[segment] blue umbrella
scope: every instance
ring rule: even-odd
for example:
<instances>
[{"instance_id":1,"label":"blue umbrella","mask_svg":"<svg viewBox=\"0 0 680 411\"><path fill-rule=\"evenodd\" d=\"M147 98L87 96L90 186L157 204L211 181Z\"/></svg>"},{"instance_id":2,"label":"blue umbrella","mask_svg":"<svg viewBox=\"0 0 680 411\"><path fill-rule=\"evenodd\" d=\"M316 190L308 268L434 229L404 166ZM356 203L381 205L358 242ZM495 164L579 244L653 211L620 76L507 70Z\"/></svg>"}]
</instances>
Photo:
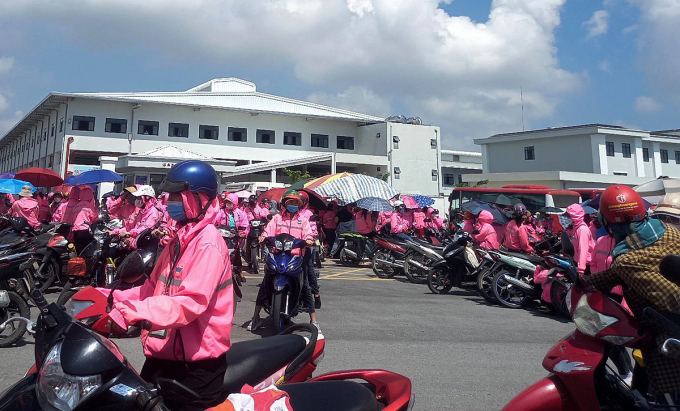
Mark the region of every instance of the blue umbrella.
<instances>
[{"instance_id":1,"label":"blue umbrella","mask_svg":"<svg viewBox=\"0 0 680 411\"><path fill-rule=\"evenodd\" d=\"M599 193L597 196L592 199L589 199L581 203L581 204L584 208L588 206L594 209L599 210L599 205L601 196ZM651 203L643 198L643 202L646 210L647 209L648 210L652 205Z\"/></svg>"},{"instance_id":2,"label":"blue umbrella","mask_svg":"<svg viewBox=\"0 0 680 411\"><path fill-rule=\"evenodd\" d=\"M481 211L485 210L491 212L494 218L494 223L501 224L505 224L508 222L508 218L498 209L490 204L482 201L471 201L464 203L460 206L464 211L468 211L474 215L478 215Z\"/></svg>"},{"instance_id":3,"label":"blue umbrella","mask_svg":"<svg viewBox=\"0 0 680 411\"><path fill-rule=\"evenodd\" d=\"M582 205L583 208L585 213L588 214L597 214L598 212L598 210L588 205Z\"/></svg>"},{"instance_id":4,"label":"blue umbrella","mask_svg":"<svg viewBox=\"0 0 680 411\"><path fill-rule=\"evenodd\" d=\"M412 196L412 197L417 203L420 208L422 208L430 206L434 204L435 203L434 199L431 198L427 196L419 195L414 195L416 196Z\"/></svg>"},{"instance_id":5,"label":"blue umbrella","mask_svg":"<svg viewBox=\"0 0 680 411\"><path fill-rule=\"evenodd\" d=\"M23 186L31 186L31 192L35 192L35 187L30 183L25 181L13 179L5 179L0 181L0 193L14 194L18 194L21 190Z\"/></svg>"},{"instance_id":6,"label":"blue umbrella","mask_svg":"<svg viewBox=\"0 0 680 411\"><path fill-rule=\"evenodd\" d=\"M375 197L368 197L357 200L357 206L363 209L370 211L391 211L394 209L387 200L381 198Z\"/></svg>"},{"instance_id":7,"label":"blue umbrella","mask_svg":"<svg viewBox=\"0 0 680 411\"><path fill-rule=\"evenodd\" d=\"M73 178L69 184L74 185L84 185L97 184L103 182L119 182L124 180L123 177L113 171L101 169L95 169L83 173Z\"/></svg>"},{"instance_id":8,"label":"blue umbrella","mask_svg":"<svg viewBox=\"0 0 680 411\"><path fill-rule=\"evenodd\" d=\"M69 185L73 185L72 182L75 178L77 176L73 176L73 175L68 177L64 180L64 184Z\"/></svg>"}]
</instances>

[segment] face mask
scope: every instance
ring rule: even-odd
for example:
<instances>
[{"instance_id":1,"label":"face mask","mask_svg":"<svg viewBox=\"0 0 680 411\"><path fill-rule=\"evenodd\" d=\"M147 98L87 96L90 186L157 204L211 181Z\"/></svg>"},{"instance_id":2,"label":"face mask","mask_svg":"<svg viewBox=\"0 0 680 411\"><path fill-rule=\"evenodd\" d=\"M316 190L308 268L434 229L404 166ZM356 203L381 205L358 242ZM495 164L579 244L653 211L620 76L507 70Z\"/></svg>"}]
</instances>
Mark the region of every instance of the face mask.
<instances>
[{"instance_id":1,"label":"face mask","mask_svg":"<svg viewBox=\"0 0 680 411\"><path fill-rule=\"evenodd\" d=\"M402 214L406 211L402 208L401 208L397 211L401 214Z\"/></svg>"},{"instance_id":2,"label":"face mask","mask_svg":"<svg viewBox=\"0 0 680 411\"><path fill-rule=\"evenodd\" d=\"M298 212L299 207L294 205L286 205L286 210L291 213L294 214Z\"/></svg>"},{"instance_id":3,"label":"face mask","mask_svg":"<svg viewBox=\"0 0 680 411\"><path fill-rule=\"evenodd\" d=\"M127 201L128 204L133 205L135 204L135 197L131 196L128 196L126 201Z\"/></svg>"},{"instance_id":4,"label":"face mask","mask_svg":"<svg viewBox=\"0 0 680 411\"><path fill-rule=\"evenodd\" d=\"M62 200L62 199L58 197L53 199L54 203L59 204Z\"/></svg>"},{"instance_id":5,"label":"face mask","mask_svg":"<svg viewBox=\"0 0 680 411\"><path fill-rule=\"evenodd\" d=\"M232 210L234 207L233 203L225 203L225 209L230 210Z\"/></svg>"},{"instance_id":6,"label":"face mask","mask_svg":"<svg viewBox=\"0 0 680 411\"><path fill-rule=\"evenodd\" d=\"M136 200L135 198L135 206L138 208L142 208L143 204L144 204L142 199L141 198L137 198Z\"/></svg>"},{"instance_id":7,"label":"face mask","mask_svg":"<svg viewBox=\"0 0 680 411\"><path fill-rule=\"evenodd\" d=\"M178 222L185 222L188 218L185 212L183 204L181 201L169 201L167 207L167 211L170 217L174 220Z\"/></svg>"}]
</instances>

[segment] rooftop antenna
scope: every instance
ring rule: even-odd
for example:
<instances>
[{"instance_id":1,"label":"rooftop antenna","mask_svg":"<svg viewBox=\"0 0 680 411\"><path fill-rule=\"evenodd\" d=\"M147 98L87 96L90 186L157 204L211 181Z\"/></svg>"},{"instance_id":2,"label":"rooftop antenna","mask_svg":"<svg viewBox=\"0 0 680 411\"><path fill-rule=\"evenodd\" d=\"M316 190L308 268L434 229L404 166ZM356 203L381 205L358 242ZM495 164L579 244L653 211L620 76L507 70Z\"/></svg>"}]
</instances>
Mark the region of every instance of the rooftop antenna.
<instances>
[{"instance_id":1,"label":"rooftop antenna","mask_svg":"<svg viewBox=\"0 0 680 411\"><path fill-rule=\"evenodd\" d=\"M525 131L524 116L523 96L523 89L521 85L520 90L521 104L522 122L522 129L523 133Z\"/></svg>"}]
</instances>

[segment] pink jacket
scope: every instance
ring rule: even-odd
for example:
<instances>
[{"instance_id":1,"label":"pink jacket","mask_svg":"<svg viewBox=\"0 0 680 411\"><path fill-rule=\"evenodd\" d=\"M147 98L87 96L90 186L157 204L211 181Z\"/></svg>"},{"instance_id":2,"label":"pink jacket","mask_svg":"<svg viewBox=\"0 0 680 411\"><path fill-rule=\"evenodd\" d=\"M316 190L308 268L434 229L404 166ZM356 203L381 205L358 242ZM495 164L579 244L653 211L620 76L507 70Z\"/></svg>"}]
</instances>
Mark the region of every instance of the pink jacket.
<instances>
[{"instance_id":1,"label":"pink jacket","mask_svg":"<svg viewBox=\"0 0 680 411\"><path fill-rule=\"evenodd\" d=\"M68 201L62 200L62 202L61 202L53 213L51 221L54 222L62 222L63 220L63 216L66 208L68 204Z\"/></svg>"},{"instance_id":2,"label":"pink jacket","mask_svg":"<svg viewBox=\"0 0 680 411\"><path fill-rule=\"evenodd\" d=\"M573 230L571 236L571 240L573 243L575 252L574 256L574 260L577 264L579 273L584 273L587 267L591 262L591 256L595 244L592 237L590 230L584 221L585 212L580 204L572 204L567 208L567 212L573 221Z\"/></svg>"},{"instance_id":3,"label":"pink jacket","mask_svg":"<svg viewBox=\"0 0 680 411\"><path fill-rule=\"evenodd\" d=\"M389 223L391 223L391 216L395 213L392 211L384 211L386 212L381 212L379 213L376 225L376 231L379 233L383 226L384 226Z\"/></svg>"},{"instance_id":4,"label":"pink jacket","mask_svg":"<svg viewBox=\"0 0 680 411\"><path fill-rule=\"evenodd\" d=\"M317 225L316 223L312 223L310 219L314 214L312 210L307 207L306 207L299 211L299 215L308 220L311 229L314 237L318 237L318 232Z\"/></svg>"},{"instance_id":5,"label":"pink jacket","mask_svg":"<svg viewBox=\"0 0 680 411\"><path fill-rule=\"evenodd\" d=\"M109 215L110 215L112 219L117 219L126 220L134 213L136 208L134 204L129 204L122 196L112 202L110 206L108 206L108 201L107 203Z\"/></svg>"},{"instance_id":6,"label":"pink jacket","mask_svg":"<svg viewBox=\"0 0 680 411\"><path fill-rule=\"evenodd\" d=\"M23 217L27 220L29 225L36 229L40 227L39 214L39 205L37 200L33 198L29 197L23 197L18 200L14 202L10 210L10 215L17 217Z\"/></svg>"},{"instance_id":7,"label":"pink jacket","mask_svg":"<svg viewBox=\"0 0 680 411\"><path fill-rule=\"evenodd\" d=\"M287 211L282 211L273 217L266 226L262 234L265 237L274 237L279 234L286 233L296 238L304 240L313 240L313 233L308 220L299 215L299 213L292 215ZM300 255L300 248L292 251L292 255Z\"/></svg>"},{"instance_id":8,"label":"pink jacket","mask_svg":"<svg viewBox=\"0 0 680 411\"><path fill-rule=\"evenodd\" d=\"M233 215L234 220L236 227L240 233L246 233L249 226L249 221L244 211L238 208L235 208L231 210L222 209L219 211L219 215L218 226L229 226L229 217Z\"/></svg>"},{"instance_id":9,"label":"pink jacket","mask_svg":"<svg viewBox=\"0 0 680 411\"><path fill-rule=\"evenodd\" d=\"M529 234L526 225L520 223L519 228L515 220L511 220L506 226L505 237L503 243L505 247L512 251L516 251L533 252L533 249L529 243Z\"/></svg>"},{"instance_id":10,"label":"pink jacket","mask_svg":"<svg viewBox=\"0 0 680 411\"><path fill-rule=\"evenodd\" d=\"M145 356L178 361L191 362L218 357L228 351L231 346L231 329L233 321L233 296L232 273L227 247L218 230L211 224L218 210L218 203L214 200L202 220L182 226L171 244L164 249L149 279L142 286L123 291L114 291L115 305L110 314L112 320L122 327L146 320L151 323L151 331L165 336L161 338L153 337L148 330L143 330L141 338ZM186 210L188 204L196 205L198 201L182 193ZM179 255L175 257L174 250L177 241L180 248ZM201 193L202 200L208 199Z\"/></svg>"},{"instance_id":11,"label":"pink jacket","mask_svg":"<svg viewBox=\"0 0 680 411\"><path fill-rule=\"evenodd\" d=\"M39 220L40 222L45 221L50 221L51 215L51 209L48 200L45 198L38 198L37 200L39 204Z\"/></svg>"},{"instance_id":12,"label":"pink jacket","mask_svg":"<svg viewBox=\"0 0 680 411\"><path fill-rule=\"evenodd\" d=\"M337 227L336 215L337 211L333 210L325 210L327 211L323 214L322 221L323 227L326 229L330 229L335 230Z\"/></svg>"},{"instance_id":13,"label":"pink jacket","mask_svg":"<svg viewBox=\"0 0 680 411\"><path fill-rule=\"evenodd\" d=\"M269 210L264 210L258 205L257 205L252 209L248 206L244 207L243 211L244 211L247 217L249 222L253 220L255 218L266 218L270 215Z\"/></svg>"},{"instance_id":14,"label":"pink jacket","mask_svg":"<svg viewBox=\"0 0 680 411\"><path fill-rule=\"evenodd\" d=\"M612 252L615 245L614 237L608 235L601 237L597 240L593 249L591 263L591 273L595 274L604 271L610 267L613 261Z\"/></svg>"},{"instance_id":15,"label":"pink jacket","mask_svg":"<svg viewBox=\"0 0 680 411\"><path fill-rule=\"evenodd\" d=\"M408 222L410 228L414 221L414 213L412 209L406 209L403 214L402 216L405 221Z\"/></svg>"},{"instance_id":16,"label":"pink jacket","mask_svg":"<svg viewBox=\"0 0 680 411\"><path fill-rule=\"evenodd\" d=\"M63 214L62 222L67 223L72 225L71 232L88 230L92 222L96 221L98 214L94 212L94 193L91 187L87 186L79 186L72 189L69 200Z\"/></svg>"},{"instance_id":17,"label":"pink jacket","mask_svg":"<svg viewBox=\"0 0 680 411\"><path fill-rule=\"evenodd\" d=\"M493 219L493 215L488 211L484 210L479 213L477 228L480 234L472 235L475 242L482 248L496 250L500 248L496 233L492 225Z\"/></svg>"},{"instance_id":18,"label":"pink jacket","mask_svg":"<svg viewBox=\"0 0 680 411\"><path fill-rule=\"evenodd\" d=\"M399 212L393 212L390 217L391 231L392 234L404 233L410 229L410 224L402 216Z\"/></svg>"},{"instance_id":19,"label":"pink jacket","mask_svg":"<svg viewBox=\"0 0 680 411\"><path fill-rule=\"evenodd\" d=\"M589 231L590 229L592 239L595 241L597 240L597 234L596 234L598 229L597 228L592 221L588 224Z\"/></svg>"},{"instance_id":20,"label":"pink jacket","mask_svg":"<svg viewBox=\"0 0 680 411\"><path fill-rule=\"evenodd\" d=\"M423 229L425 226L425 222L426 214L421 211L414 211L413 214L413 222L415 223L414 227L417 229Z\"/></svg>"},{"instance_id":21,"label":"pink jacket","mask_svg":"<svg viewBox=\"0 0 680 411\"><path fill-rule=\"evenodd\" d=\"M472 233L474 230L474 220L472 219L465 219L464 222L462 229L464 231L468 233Z\"/></svg>"},{"instance_id":22,"label":"pink jacket","mask_svg":"<svg viewBox=\"0 0 680 411\"><path fill-rule=\"evenodd\" d=\"M357 233L365 235L370 234L376 226L375 222L373 221L371 216L371 212L366 212L366 215L364 217L364 211L360 210L354 214L357 229Z\"/></svg>"},{"instance_id":23,"label":"pink jacket","mask_svg":"<svg viewBox=\"0 0 680 411\"><path fill-rule=\"evenodd\" d=\"M162 212L155 207L155 201L151 200L144 205L144 208L139 210L133 221L134 227L129 231L132 241L130 245L131 248L136 248L136 239L141 233L147 229L152 229L160 228L160 223L162 223Z\"/></svg>"}]
</instances>

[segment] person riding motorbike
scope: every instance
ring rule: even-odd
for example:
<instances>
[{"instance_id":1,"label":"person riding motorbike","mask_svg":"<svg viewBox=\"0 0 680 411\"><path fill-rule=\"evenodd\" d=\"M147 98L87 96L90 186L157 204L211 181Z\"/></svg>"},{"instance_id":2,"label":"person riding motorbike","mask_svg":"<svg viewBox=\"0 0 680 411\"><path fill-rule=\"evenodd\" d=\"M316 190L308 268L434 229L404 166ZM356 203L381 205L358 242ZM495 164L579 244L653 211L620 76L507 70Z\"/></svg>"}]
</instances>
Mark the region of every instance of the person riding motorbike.
<instances>
[{"instance_id":1,"label":"person riding motorbike","mask_svg":"<svg viewBox=\"0 0 680 411\"><path fill-rule=\"evenodd\" d=\"M657 311L680 311L680 287L661 275L659 265L662 258L670 254L680 254L680 233L676 228L657 219L648 218L643 201L637 193L628 186L615 185L607 188L601 195L599 217L602 224L614 239L616 243L612 253L614 261L608 270L585 277L585 280L597 289L607 292L617 285L622 285L624 297L637 320L641 320L644 307L650 307ZM661 346L668 337L661 332L655 335L649 346L642 348L643 356L649 382L650 393L662 404L675 403L680 399L680 361L664 356L661 352Z\"/></svg>"},{"instance_id":2,"label":"person riding motorbike","mask_svg":"<svg viewBox=\"0 0 680 411\"><path fill-rule=\"evenodd\" d=\"M405 233L412 227L402 216L405 211L405 207L403 202L400 199L394 202L395 213L394 211L390 217L390 221L391 227L390 232L393 236L401 239L407 241L412 241L411 237Z\"/></svg>"},{"instance_id":3,"label":"person riding motorbike","mask_svg":"<svg viewBox=\"0 0 680 411\"><path fill-rule=\"evenodd\" d=\"M315 256L315 248L309 248L304 251L303 265L305 272L306 280L314 297L315 310L321 308L321 303L319 287L317 279L316 270L314 266ZM311 220L314 213L309 207L309 195L303 191L298 191L303 202L303 206L299 213L304 218L309 222L313 237L313 241L319 239L317 223Z\"/></svg>"},{"instance_id":4,"label":"person riding motorbike","mask_svg":"<svg viewBox=\"0 0 680 411\"><path fill-rule=\"evenodd\" d=\"M240 238L245 238L248 230L248 219L244 211L237 207L238 201L238 196L234 193L224 193L223 197L224 207L220 209L217 224L219 226L227 226L231 229L237 231ZM237 267L233 267L234 271L239 275L241 282L246 282L245 278L242 274L242 270L240 248L234 252L236 252L236 261Z\"/></svg>"},{"instance_id":5,"label":"person riding motorbike","mask_svg":"<svg viewBox=\"0 0 680 411\"><path fill-rule=\"evenodd\" d=\"M49 222L51 218L51 210L49 202L47 197L41 190L37 190L34 194L34 198L38 201L39 207L38 218L40 222Z\"/></svg>"},{"instance_id":6,"label":"person riding motorbike","mask_svg":"<svg viewBox=\"0 0 680 411\"><path fill-rule=\"evenodd\" d=\"M285 233L302 240L306 241L308 245L312 245L313 234L308 220L300 216L299 211L303 204L300 194L295 190L290 189L286 191L282 197L281 202L283 210L272 218L265 228L262 235L258 239L261 243L268 237L274 237L279 234ZM267 295L266 285L263 281L259 288L254 314L247 328L248 331L253 331L259 328L261 325L260 313L262 308L266 303ZM315 306L311 290L306 280L306 275L303 286L301 300L309 308L310 322L319 328L315 312ZM294 255L300 255L301 249L295 249L290 252Z\"/></svg>"},{"instance_id":7,"label":"person riding motorbike","mask_svg":"<svg viewBox=\"0 0 680 411\"><path fill-rule=\"evenodd\" d=\"M469 211L465 211L464 215L464 219L463 223L462 230L470 234L474 231L475 218L473 214Z\"/></svg>"},{"instance_id":8,"label":"person riding motorbike","mask_svg":"<svg viewBox=\"0 0 680 411\"><path fill-rule=\"evenodd\" d=\"M125 188L120 196L109 204L107 199L108 211L111 219L119 219L124 221L130 218L135 212L135 197L131 195L138 189L134 186L130 186Z\"/></svg>"},{"instance_id":9,"label":"person riding motorbike","mask_svg":"<svg viewBox=\"0 0 680 411\"><path fill-rule=\"evenodd\" d=\"M533 253L535 251L529 242L529 235L527 227L523 223L524 218L526 217L527 211L526 207L523 204L519 203L514 205L512 213L513 219L506 224L505 237L502 245L509 250L515 252Z\"/></svg>"},{"instance_id":10,"label":"person riding motorbike","mask_svg":"<svg viewBox=\"0 0 680 411\"><path fill-rule=\"evenodd\" d=\"M246 236L250 230L250 222L255 219L266 218L269 216L269 212L262 209L257 203L257 196L251 195L248 199L247 203L243 204L242 210L246 216L248 221L248 226L246 230ZM252 268L251 258L250 254L251 250L251 243L256 240L252 238L247 238L245 243L244 250L245 258L248 263L248 267Z\"/></svg>"},{"instance_id":11,"label":"person riding motorbike","mask_svg":"<svg viewBox=\"0 0 680 411\"><path fill-rule=\"evenodd\" d=\"M588 272L593 250L595 244L590 230L584 219L585 215L583 207L579 204L573 204L567 207L566 213L571 220L571 224L568 225L571 227L571 240L573 244L575 253L574 260L577 264L578 272L582 274Z\"/></svg>"},{"instance_id":12,"label":"person riding motorbike","mask_svg":"<svg viewBox=\"0 0 680 411\"><path fill-rule=\"evenodd\" d=\"M98 213L94 205L94 191L89 185L80 185L72 188L69 200L64 211L63 217L61 222L69 224L72 226L69 239L75 243L76 250L79 252L93 240L92 235L89 230L90 226L98 218Z\"/></svg>"},{"instance_id":13,"label":"person riding motorbike","mask_svg":"<svg viewBox=\"0 0 680 411\"><path fill-rule=\"evenodd\" d=\"M492 213L486 210L482 210L477 217L477 224L475 225L475 229L472 234L473 239L481 248L493 250L497 250L501 247L498 241L496 232L492 224L494 220Z\"/></svg>"},{"instance_id":14,"label":"person riding motorbike","mask_svg":"<svg viewBox=\"0 0 680 411\"><path fill-rule=\"evenodd\" d=\"M39 212L39 203L33 196L31 186L24 185L18 195L21 198L13 203L10 209L9 214L15 217L24 217L27 221L29 225L36 229L40 227Z\"/></svg>"},{"instance_id":15,"label":"person riding motorbike","mask_svg":"<svg viewBox=\"0 0 680 411\"><path fill-rule=\"evenodd\" d=\"M233 319L233 297L232 272L226 245L217 229L212 223L218 211L217 194L218 185L215 171L209 164L196 160L186 160L173 165L158 189L169 193L168 212L179 228L176 236L161 254L149 278L143 285L127 290L114 290L114 303L109 328L122 333L129 326L142 322L142 343L146 359L140 374L145 381L154 382L160 378L174 379L199 394L200 401L190 404L175 404L165 399L166 406L174 410L202 410L220 403L220 394L227 365L225 356L231 345L231 330Z\"/></svg>"},{"instance_id":16,"label":"person riding motorbike","mask_svg":"<svg viewBox=\"0 0 680 411\"><path fill-rule=\"evenodd\" d=\"M162 212L156 206L155 190L150 185L141 185L132 195L135 199L135 205L136 209L128 229L118 232L118 236L125 239L126 244L132 249L136 248L136 239L141 233L147 229L153 229L159 227L162 220Z\"/></svg>"}]
</instances>

